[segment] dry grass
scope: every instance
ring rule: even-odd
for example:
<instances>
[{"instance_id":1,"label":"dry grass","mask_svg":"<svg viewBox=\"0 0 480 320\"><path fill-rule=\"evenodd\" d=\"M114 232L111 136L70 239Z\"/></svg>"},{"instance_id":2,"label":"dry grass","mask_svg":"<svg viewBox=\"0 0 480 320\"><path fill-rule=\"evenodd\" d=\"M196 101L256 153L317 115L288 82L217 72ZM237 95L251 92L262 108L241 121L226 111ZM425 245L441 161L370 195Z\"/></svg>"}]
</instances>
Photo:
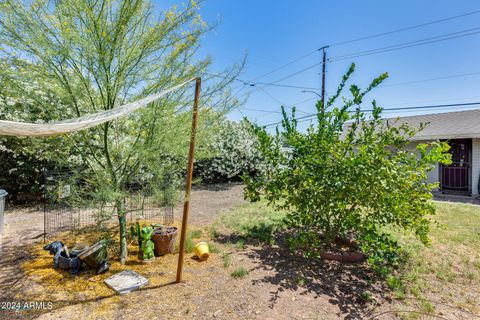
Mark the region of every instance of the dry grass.
<instances>
[{"instance_id":1,"label":"dry grass","mask_svg":"<svg viewBox=\"0 0 480 320\"><path fill-rule=\"evenodd\" d=\"M280 221L284 213L277 213L261 203L244 205L222 216L208 235L205 231L194 228L188 233L190 242L209 241L212 255L205 263L192 259L193 254L186 254L184 279L186 283L169 287L174 280L178 255L166 255L149 264L142 264L137 257L137 245L129 245L129 261L123 266L116 259L112 259L109 273L98 275L89 270L73 277L66 271L52 269L52 256L42 249L42 245L35 245L30 248L34 258L23 263L21 267L26 276L24 289L16 298L20 300L53 301L55 311L41 315L49 319L56 319L74 311L79 318L105 319L116 318L120 315L128 314L130 318L191 318L212 317L216 309L223 309L230 316L252 318L255 307L245 309L244 305L255 306L260 309L264 307L265 301L256 296L258 289L249 285L251 277L270 279L270 270L263 272L260 265L253 269L252 261L236 254L237 250L260 250L258 246L232 237L231 243L219 244L212 241L211 235L222 229L228 229L243 238L253 238L261 242L271 243L273 234L281 225ZM431 233L432 245L426 248L410 237L403 235L398 236L410 256L407 265L387 280L396 297L396 302L382 309L391 311L390 316L408 319L417 318L428 318L427 314L449 319L473 319L480 314L480 235L480 206L436 202L437 214ZM136 271L149 279L149 283L144 289L125 296L118 296L102 282L108 277L127 268ZM67 233L59 235L58 239L63 241L71 248L75 242L93 243L102 235L90 230L75 234ZM379 297L364 291L361 298L366 301L375 301ZM297 284L301 287L308 287L311 280L296 277ZM115 228L110 231L113 238L117 236ZM250 274L243 273L242 266L250 270ZM273 285L267 289L266 298L273 289ZM277 269L277 276L282 275L283 270ZM233 279L240 274L246 279ZM169 313L159 315L159 309ZM272 251L268 245L266 251ZM391 295L386 289L385 295ZM330 307L326 304L321 307ZM305 307L300 312L305 312Z\"/></svg>"},{"instance_id":2,"label":"dry grass","mask_svg":"<svg viewBox=\"0 0 480 320\"><path fill-rule=\"evenodd\" d=\"M283 226L282 220L285 216L286 212L267 207L265 202L261 201L262 202L250 203L237 207L234 211L223 213L215 223L211 227L210 233L214 238L219 232L223 233L231 231L242 238L252 240L256 240L262 243L270 244L274 244L274 233ZM237 242L228 244L237 249L244 249L245 245L245 241L240 238Z\"/></svg>"},{"instance_id":3,"label":"dry grass","mask_svg":"<svg viewBox=\"0 0 480 320\"><path fill-rule=\"evenodd\" d=\"M480 314L480 207L476 205L441 202L435 202L437 209L437 214L434 218L430 235L432 243L427 248L410 237L398 235L409 256L407 263L403 269L388 279L389 284L400 301L398 308L402 310L417 310L431 314L449 315L448 318L463 319L470 319ZM412 313L405 313L400 316L405 319L415 319L420 318L424 315Z\"/></svg>"},{"instance_id":4,"label":"dry grass","mask_svg":"<svg viewBox=\"0 0 480 320\"><path fill-rule=\"evenodd\" d=\"M476 205L441 202L434 202L438 212L433 219L430 236L432 243L426 247L413 237L400 233L396 234L408 257L404 266L385 280L391 289L396 300L395 307L390 315L395 315L404 319L421 319L426 317L439 316L449 319L465 319L480 318L480 207ZM264 202L243 205L233 212L223 215L211 230L214 234L229 228L243 239L255 239L268 243L272 242L271 234L282 227L281 220L284 216L284 212L277 212L268 207ZM230 245L234 248L242 248L244 244L241 239Z\"/></svg>"}]
</instances>

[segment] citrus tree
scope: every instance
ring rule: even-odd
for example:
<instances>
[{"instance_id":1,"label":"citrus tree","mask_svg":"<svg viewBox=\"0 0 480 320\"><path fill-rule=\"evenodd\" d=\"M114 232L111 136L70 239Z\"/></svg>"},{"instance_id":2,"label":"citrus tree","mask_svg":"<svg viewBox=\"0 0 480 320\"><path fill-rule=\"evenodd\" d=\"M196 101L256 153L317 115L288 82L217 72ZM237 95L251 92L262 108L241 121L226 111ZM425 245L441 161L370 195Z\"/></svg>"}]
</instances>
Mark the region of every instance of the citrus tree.
<instances>
[{"instance_id":1,"label":"citrus tree","mask_svg":"<svg viewBox=\"0 0 480 320\"><path fill-rule=\"evenodd\" d=\"M427 183L427 172L434 168L436 162L448 163L449 159L447 143L441 142L419 145L414 153L406 148L412 138L423 126L417 128L404 124L396 126L395 121L386 121L381 118L382 109L372 102L373 112L368 116L359 109L368 93L386 78L386 73L375 79L367 89L363 91L355 85L350 86L351 98L344 98L339 106L334 106L354 69L353 64L344 77L336 93L326 104L327 111L321 112L322 101L318 101L315 122L305 131L299 131L294 111L290 117L284 111L281 129L274 135L268 134L264 128L257 128L261 152L267 163L265 174L258 178L247 178L246 196L253 201L266 198L271 205L288 211L286 224L295 231L291 241L292 248L305 250L305 255L318 256L321 249L333 245L340 239L353 238L375 266L389 265L396 262L399 245L389 235L388 231L396 228L413 232L424 243L428 243L429 218L436 210L430 201L432 189L437 185Z\"/></svg>"}]
</instances>

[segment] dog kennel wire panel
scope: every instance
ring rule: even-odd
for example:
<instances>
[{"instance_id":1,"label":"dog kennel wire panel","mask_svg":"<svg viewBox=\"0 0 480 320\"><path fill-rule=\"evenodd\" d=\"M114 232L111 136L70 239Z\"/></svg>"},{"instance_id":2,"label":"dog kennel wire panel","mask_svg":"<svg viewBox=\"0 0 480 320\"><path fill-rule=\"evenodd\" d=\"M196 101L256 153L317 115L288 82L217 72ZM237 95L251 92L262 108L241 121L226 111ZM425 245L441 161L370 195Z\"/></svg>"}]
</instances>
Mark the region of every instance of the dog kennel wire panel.
<instances>
[{"instance_id":1,"label":"dog kennel wire panel","mask_svg":"<svg viewBox=\"0 0 480 320\"><path fill-rule=\"evenodd\" d=\"M59 231L71 230L75 228L96 225L100 223L117 223L118 219L113 204L103 203L95 203L92 201L86 205L72 204L70 197L74 190L75 181L71 181L72 176L69 172L61 171L49 171L44 173L45 178L44 189L44 228L45 238L49 235ZM127 219L132 222L138 220L148 220L157 223L162 223L165 225L172 225L174 221L174 210L173 206L165 206L152 195L140 189L134 189L125 202L125 207L127 211Z\"/></svg>"}]
</instances>

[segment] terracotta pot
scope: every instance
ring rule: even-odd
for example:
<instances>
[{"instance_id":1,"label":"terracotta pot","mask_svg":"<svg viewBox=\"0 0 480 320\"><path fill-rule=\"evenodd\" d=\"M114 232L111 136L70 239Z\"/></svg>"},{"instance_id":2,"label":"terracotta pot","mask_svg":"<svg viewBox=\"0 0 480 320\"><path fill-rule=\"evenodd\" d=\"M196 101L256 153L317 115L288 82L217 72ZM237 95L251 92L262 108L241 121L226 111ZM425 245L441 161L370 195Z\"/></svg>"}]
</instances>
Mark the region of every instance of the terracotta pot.
<instances>
[{"instance_id":1,"label":"terracotta pot","mask_svg":"<svg viewBox=\"0 0 480 320\"><path fill-rule=\"evenodd\" d=\"M336 261L344 263L355 263L363 261L366 257L359 249L359 247L356 241L352 239L344 238L340 237L336 237L334 242L338 245L342 247L348 247L349 251L345 252L333 252L325 250L320 250L320 257L323 259ZM325 238L321 233L320 238Z\"/></svg>"},{"instance_id":2,"label":"terracotta pot","mask_svg":"<svg viewBox=\"0 0 480 320\"><path fill-rule=\"evenodd\" d=\"M357 251L352 252L338 253L332 252L322 251L321 250L320 255L322 259L331 260L346 263L355 263L363 261L365 259L365 255L361 252Z\"/></svg>"},{"instance_id":3,"label":"terracotta pot","mask_svg":"<svg viewBox=\"0 0 480 320\"><path fill-rule=\"evenodd\" d=\"M157 228L153 231L152 240L154 243L154 252L155 256L161 256L170 253L174 253L175 249L175 241L179 230L175 227L161 227Z\"/></svg>"}]
</instances>

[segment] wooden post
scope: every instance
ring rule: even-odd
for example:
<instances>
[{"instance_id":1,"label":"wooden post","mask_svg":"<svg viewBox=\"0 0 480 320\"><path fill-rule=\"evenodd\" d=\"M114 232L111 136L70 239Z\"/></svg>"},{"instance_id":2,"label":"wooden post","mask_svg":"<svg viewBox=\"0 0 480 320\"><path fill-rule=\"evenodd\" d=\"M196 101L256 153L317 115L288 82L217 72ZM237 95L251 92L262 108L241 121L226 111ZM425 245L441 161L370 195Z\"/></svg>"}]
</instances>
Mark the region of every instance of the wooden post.
<instances>
[{"instance_id":1,"label":"wooden post","mask_svg":"<svg viewBox=\"0 0 480 320\"><path fill-rule=\"evenodd\" d=\"M183 264L184 260L185 242L188 221L189 207L190 198L192 182L193 168L194 155L195 147L195 141L196 129L198 117L198 106L200 97L201 85L201 78L196 78L195 93L193 112L192 121L192 125L189 151L187 172L184 203L182 223L180 237L180 242L176 281L179 284L182 280Z\"/></svg>"}]
</instances>

